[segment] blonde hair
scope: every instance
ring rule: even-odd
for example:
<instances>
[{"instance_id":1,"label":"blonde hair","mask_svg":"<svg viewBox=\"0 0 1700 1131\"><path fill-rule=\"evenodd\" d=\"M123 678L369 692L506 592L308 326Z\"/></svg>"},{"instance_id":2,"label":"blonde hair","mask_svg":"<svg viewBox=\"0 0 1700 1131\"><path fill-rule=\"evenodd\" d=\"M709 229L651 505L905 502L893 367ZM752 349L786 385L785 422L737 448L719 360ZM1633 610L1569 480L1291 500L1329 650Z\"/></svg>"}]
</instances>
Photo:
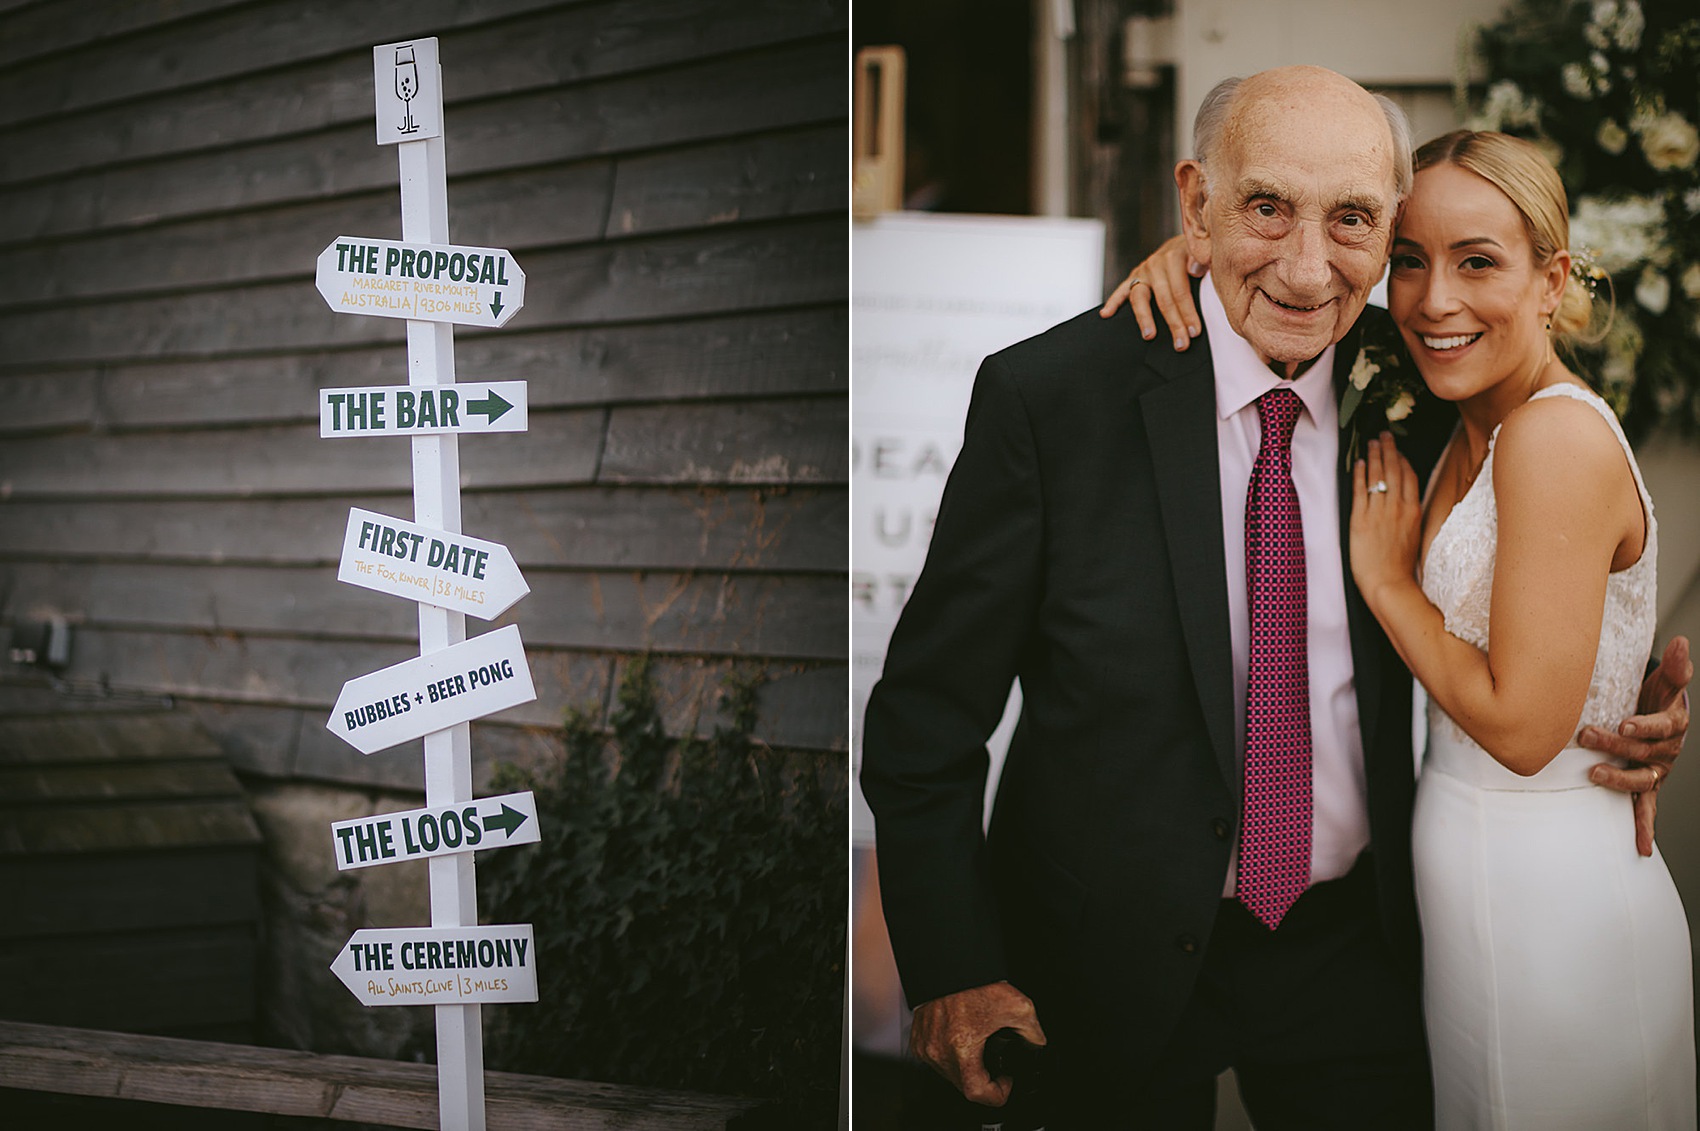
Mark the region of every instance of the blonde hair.
<instances>
[{"instance_id":1,"label":"blonde hair","mask_svg":"<svg viewBox=\"0 0 1700 1131\"><path fill-rule=\"evenodd\" d=\"M1526 140L1495 131L1458 130L1429 141L1415 151L1415 170L1448 163L1480 176L1499 189L1521 213L1529 237L1536 266L1543 267L1560 251L1569 251L1569 209L1565 187L1552 164L1541 150ZM1593 295L1573 272L1567 277L1565 287L1549 323L1555 336L1577 337L1593 320Z\"/></svg>"}]
</instances>

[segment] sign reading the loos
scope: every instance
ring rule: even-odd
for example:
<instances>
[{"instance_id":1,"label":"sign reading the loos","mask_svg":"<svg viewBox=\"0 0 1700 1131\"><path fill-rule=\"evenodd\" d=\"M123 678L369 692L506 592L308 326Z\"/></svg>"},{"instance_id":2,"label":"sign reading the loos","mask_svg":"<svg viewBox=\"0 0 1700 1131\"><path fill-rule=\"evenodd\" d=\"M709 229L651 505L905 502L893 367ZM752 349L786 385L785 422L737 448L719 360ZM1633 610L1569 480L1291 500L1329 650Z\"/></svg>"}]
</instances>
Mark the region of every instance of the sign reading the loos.
<instances>
[{"instance_id":1,"label":"sign reading the loos","mask_svg":"<svg viewBox=\"0 0 1700 1131\"><path fill-rule=\"evenodd\" d=\"M342 582L493 620L530 591L508 549L500 544L438 530L358 508L350 508L338 576Z\"/></svg>"},{"instance_id":2,"label":"sign reading the loos","mask_svg":"<svg viewBox=\"0 0 1700 1131\"><path fill-rule=\"evenodd\" d=\"M527 382L471 382L437 386L386 386L320 389L321 438L425 435L449 433L525 432L528 428Z\"/></svg>"},{"instance_id":3,"label":"sign reading the loos","mask_svg":"<svg viewBox=\"0 0 1700 1131\"><path fill-rule=\"evenodd\" d=\"M326 727L367 755L537 698L517 626L510 626L349 681L344 685Z\"/></svg>"},{"instance_id":4,"label":"sign reading the loos","mask_svg":"<svg viewBox=\"0 0 1700 1131\"><path fill-rule=\"evenodd\" d=\"M507 250L479 247L409 243L339 235L317 258L316 287L334 311L486 327L500 327L524 305L525 275Z\"/></svg>"},{"instance_id":5,"label":"sign reading the loos","mask_svg":"<svg viewBox=\"0 0 1700 1131\"><path fill-rule=\"evenodd\" d=\"M357 930L330 966L340 981L365 1005L446 1005L491 1002L536 1002L538 998L533 927L518 925L368 929Z\"/></svg>"},{"instance_id":6,"label":"sign reading the loos","mask_svg":"<svg viewBox=\"0 0 1700 1131\"><path fill-rule=\"evenodd\" d=\"M448 806L439 806L340 821L331 824L339 871L460 852L539 842L540 836L533 793L527 791Z\"/></svg>"}]
</instances>

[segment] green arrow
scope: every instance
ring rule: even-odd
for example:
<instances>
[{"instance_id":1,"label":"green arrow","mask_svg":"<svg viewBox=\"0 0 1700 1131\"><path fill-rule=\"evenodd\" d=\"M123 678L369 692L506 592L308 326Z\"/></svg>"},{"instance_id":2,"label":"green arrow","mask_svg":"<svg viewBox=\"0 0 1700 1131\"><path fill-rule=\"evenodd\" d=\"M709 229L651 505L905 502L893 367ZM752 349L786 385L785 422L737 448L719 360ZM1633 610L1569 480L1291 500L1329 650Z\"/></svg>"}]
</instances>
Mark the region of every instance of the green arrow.
<instances>
[{"instance_id":1,"label":"green arrow","mask_svg":"<svg viewBox=\"0 0 1700 1131\"><path fill-rule=\"evenodd\" d=\"M500 313L503 308L500 291L496 291L490 304L491 312L494 317L499 317Z\"/></svg>"},{"instance_id":2,"label":"green arrow","mask_svg":"<svg viewBox=\"0 0 1700 1131\"><path fill-rule=\"evenodd\" d=\"M469 413L486 415L488 423L493 423L513 407L493 390L488 390L485 400L470 400L466 402L466 408Z\"/></svg>"},{"instance_id":3,"label":"green arrow","mask_svg":"<svg viewBox=\"0 0 1700 1131\"><path fill-rule=\"evenodd\" d=\"M503 803L500 816L484 818L484 824L486 828L500 828L511 839L514 831L527 819L527 815Z\"/></svg>"}]
</instances>

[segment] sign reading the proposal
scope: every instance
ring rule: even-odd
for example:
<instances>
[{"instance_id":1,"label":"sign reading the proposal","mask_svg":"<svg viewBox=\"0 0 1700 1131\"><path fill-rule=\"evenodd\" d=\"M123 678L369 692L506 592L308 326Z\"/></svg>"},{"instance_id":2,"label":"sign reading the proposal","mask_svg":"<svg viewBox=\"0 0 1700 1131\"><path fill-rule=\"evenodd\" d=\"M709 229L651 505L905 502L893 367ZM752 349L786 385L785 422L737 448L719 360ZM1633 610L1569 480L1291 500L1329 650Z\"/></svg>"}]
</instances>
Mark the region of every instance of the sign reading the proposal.
<instances>
[{"instance_id":1,"label":"sign reading the proposal","mask_svg":"<svg viewBox=\"0 0 1700 1131\"><path fill-rule=\"evenodd\" d=\"M535 700L536 694L517 625L510 626L345 682L326 727L366 755L508 708Z\"/></svg>"},{"instance_id":2,"label":"sign reading the proposal","mask_svg":"<svg viewBox=\"0 0 1700 1131\"><path fill-rule=\"evenodd\" d=\"M458 852L538 842L540 838L534 795L528 791L480 799L458 805L432 807L340 821L331 824L339 871Z\"/></svg>"},{"instance_id":3,"label":"sign reading the proposal","mask_svg":"<svg viewBox=\"0 0 1700 1131\"><path fill-rule=\"evenodd\" d=\"M358 508L350 508L338 577L339 581L469 614L488 620L495 619L530 591L508 549L500 544L438 530Z\"/></svg>"},{"instance_id":4,"label":"sign reading the proposal","mask_svg":"<svg viewBox=\"0 0 1700 1131\"><path fill-rule=\"evenodd\" d=\"M378 386L320 390L321 438L512 432L528 431L526 382L468 383L445 386Z\"/></svg>"},{"instance_id":5,"label":"sign reading the proposal","mask_svg":"<svg viewBox=\"0 0 1700 1131\"><path fill-rule=\"evenodd\" d=\"M525 275L506 249L401 242L339 235L317 258L316 287L334 311L474 326L500 327L524 305Z\"/></svg>"},{"instance_id":6,"label":"sign reading the proposal","mask_svg":"<svg viewBox=\"0 0 1700 1131\"><path fill-rule=\"evenodd\" d=\"M449 1005L500 1002L537 1002L538 996L532 925L479 926L358 929L330 966L338 978L364 1005Z\"/></svg>"}]
</instances>

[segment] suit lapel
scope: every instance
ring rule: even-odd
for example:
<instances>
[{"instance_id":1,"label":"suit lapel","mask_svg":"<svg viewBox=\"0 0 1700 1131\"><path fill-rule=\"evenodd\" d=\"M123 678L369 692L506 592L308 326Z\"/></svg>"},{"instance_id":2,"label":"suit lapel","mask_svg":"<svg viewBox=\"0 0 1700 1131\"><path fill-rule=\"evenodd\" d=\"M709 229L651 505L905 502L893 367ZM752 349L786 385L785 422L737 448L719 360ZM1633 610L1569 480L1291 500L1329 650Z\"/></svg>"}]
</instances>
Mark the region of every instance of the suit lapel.
<instances>
[{"instance_id":1,"label":"suit lapel","mask_svg":"<svg viewBox=\"0 0 1700 1131\"><path fill-rule=\"evenodd\" d=\"M1348 536L1352 502L1352 465L1346 431L1342 430L1337 470L1340 546L1356 696L1367 778L1371 775L1376 760L1371 757L1379 725L1382 670L1379 626L1359 594L1352 574ZM1336 349L1332 376L1337 400L1343 393L1358 352L1362 333L1361 318Z\"/></svg>"},{"instance_id":2,"label":"suit lapel","mask_svg":"<svg viewBox=\"0 0 1700 1131\"><path fill-rule=\"evenodd\" d=\"M1209 736L1225 780L1238 797L1240 776L1233 741L1232 664L1229 622L1224 587L1226 576L1223 545L1215 390L1207 339L1201 337L1182 355L1153 348L1145 363L1163 379L1139 398L1153 464L1160 510L1191 671L1197 688Z\"/></svg>"}]
</instances>

